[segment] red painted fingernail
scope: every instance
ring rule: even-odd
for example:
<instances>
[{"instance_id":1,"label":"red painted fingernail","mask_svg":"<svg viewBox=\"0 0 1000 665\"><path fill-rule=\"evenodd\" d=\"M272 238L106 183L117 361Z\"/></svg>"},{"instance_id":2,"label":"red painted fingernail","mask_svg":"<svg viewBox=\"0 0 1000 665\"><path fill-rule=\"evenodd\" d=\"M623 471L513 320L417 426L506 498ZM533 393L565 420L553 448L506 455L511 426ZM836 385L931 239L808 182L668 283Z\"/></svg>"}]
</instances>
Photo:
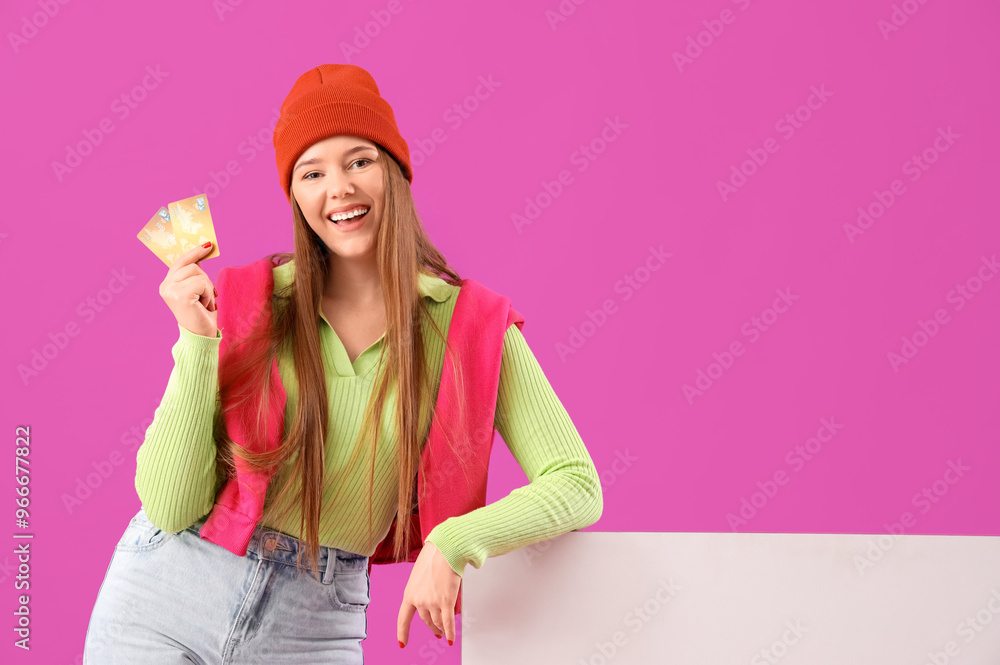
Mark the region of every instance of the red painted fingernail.
<instances>
[{"instance_id":1,"label":"red painted fingernail","mask_svg":"<svg viewBox=\"0 0 1000 665\"><path fill-rule=\"evenodd\" d=\"M202 245L203 248L207 248L211 247L212 244L210 240Z\"/></svg>"},{"instance_id":2,"label":"red painted fingernail","mask_svg":"<svg viewBox=\"0 0 1000 665\"><path fill-rule=\"evenodd\" d=\"M435 637L439 639L443 636L441 635L439 635L435 634Z\"/></svg>"},{"instance_id":3,"label":"red painted fingernail","mask_svg":"<svg viewBox=\"0 0 1000 665\"><path fill-rule=\"evenodd\" d=\"M399 641L399 647L402 648L405 646L403 642L401 641Z\"/></svg>"},{"instance_id":4,"label":"red painted fingernail","mask_svg":"<svg viewBox=\"0 0 1000 665\"><path fill-rule=\"evenodd\" d=\"M449 646L452 646L453 644L453 640L450 640L449 638L448 642Z\"/></svg>"},{"instance_id":5,"label":"red painted fingernail","mask_svg":"<svg viewBox=\"0 0 1000 665\"><path fill-rule=\"evenodd\" d=\"M213 291L215 296L218 297L218 292L216 288L214 287L213 286Z\"/></svg>"}]
</instances>

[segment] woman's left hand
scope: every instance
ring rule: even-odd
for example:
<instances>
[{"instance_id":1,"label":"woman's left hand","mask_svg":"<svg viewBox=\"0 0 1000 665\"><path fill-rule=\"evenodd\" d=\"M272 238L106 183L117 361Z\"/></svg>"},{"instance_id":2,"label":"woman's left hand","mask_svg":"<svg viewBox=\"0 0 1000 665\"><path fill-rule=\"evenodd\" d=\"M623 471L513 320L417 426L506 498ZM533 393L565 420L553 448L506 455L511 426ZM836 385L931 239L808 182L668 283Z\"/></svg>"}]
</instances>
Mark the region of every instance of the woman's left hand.
<instances>
[{"instance_id":1,"label":"woman's left hand","mask_svg":"<svg viewBox=\"0 0 1000 665\"><path fill-rule=\"evenodd\" d=\"M403 594L403 598L398 617L397 632L401 648L407 643L409 630L414 613L418 612L426 625L439 637L443 634L447 637L450 646L455 642L455 617L454 610L462 577L454 571L438 548L428 541L423 546L415 562Z\"/></svg>"}]
</instances>

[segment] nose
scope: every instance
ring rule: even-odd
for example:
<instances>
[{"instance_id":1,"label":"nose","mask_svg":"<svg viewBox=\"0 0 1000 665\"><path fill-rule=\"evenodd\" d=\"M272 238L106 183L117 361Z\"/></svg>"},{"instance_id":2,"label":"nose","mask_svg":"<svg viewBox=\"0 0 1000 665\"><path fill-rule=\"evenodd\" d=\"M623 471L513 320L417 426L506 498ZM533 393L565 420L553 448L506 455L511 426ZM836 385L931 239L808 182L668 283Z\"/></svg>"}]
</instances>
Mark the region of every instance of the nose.
<instances>
[{"instance_id":1,"label":"nose","mask_svg":"<svg viewBox=\"0 0 1000 665\"><path fill-rule=\"evenodd\" d=\"M329 198L341 198L354 193L354 187L349 176L336 170L332 170L327 177L327 194Z\"/></svg>"}]
</instances>

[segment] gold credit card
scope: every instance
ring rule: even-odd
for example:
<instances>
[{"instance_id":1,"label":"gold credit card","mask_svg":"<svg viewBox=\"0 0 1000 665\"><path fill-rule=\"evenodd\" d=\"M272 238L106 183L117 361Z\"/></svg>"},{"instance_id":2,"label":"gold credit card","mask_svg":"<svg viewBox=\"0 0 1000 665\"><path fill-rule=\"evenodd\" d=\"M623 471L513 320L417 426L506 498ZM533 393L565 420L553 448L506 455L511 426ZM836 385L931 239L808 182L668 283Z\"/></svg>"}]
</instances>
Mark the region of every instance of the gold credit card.
<instances>
[{"instance_id":1,"label":"gold credit card","mask_svg":"<svg viewBox=\"0 0 1000 665\"><path fill-rule=\"evenodd\" d=\"M167 208L161 207L159 211L155 214L139 233L137 237L155 254L170 267L180 253L178 242L173 232L173 226Z\"/></svg>"},{"instance_id":2,"label":"gold credit card","mask_svg":"<svg viewBox=\"0 0 1000 665\"><path fill-rule=\"evenodd\" d=\"M166 208L162 207L142 229L137 236L148 248L170 267L179 255L210 240L213 244L212 251L201 260L217 257L220 253L206 195L200 194L168 204Z\"/></svg>"}]
</instances>

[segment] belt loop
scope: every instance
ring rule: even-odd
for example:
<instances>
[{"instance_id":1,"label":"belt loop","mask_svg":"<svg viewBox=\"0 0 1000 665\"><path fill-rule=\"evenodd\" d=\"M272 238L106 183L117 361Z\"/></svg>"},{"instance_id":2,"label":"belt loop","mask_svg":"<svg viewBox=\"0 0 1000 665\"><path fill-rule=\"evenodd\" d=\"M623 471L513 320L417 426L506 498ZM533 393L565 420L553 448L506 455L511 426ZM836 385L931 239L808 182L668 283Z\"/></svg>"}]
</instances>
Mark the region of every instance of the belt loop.
<instances>
[{"instance_id":1,"label":"belt loop","mask_svg":"<svg viewBox=\"0 0 1000 665\"><path fill-rule=\"evenodd\" d=\"M326 566L322 580L324 584L334 584L334 577L337 561L337 549L333 547L326 547L327 555Z\"/></svg>"}]
</instances>

